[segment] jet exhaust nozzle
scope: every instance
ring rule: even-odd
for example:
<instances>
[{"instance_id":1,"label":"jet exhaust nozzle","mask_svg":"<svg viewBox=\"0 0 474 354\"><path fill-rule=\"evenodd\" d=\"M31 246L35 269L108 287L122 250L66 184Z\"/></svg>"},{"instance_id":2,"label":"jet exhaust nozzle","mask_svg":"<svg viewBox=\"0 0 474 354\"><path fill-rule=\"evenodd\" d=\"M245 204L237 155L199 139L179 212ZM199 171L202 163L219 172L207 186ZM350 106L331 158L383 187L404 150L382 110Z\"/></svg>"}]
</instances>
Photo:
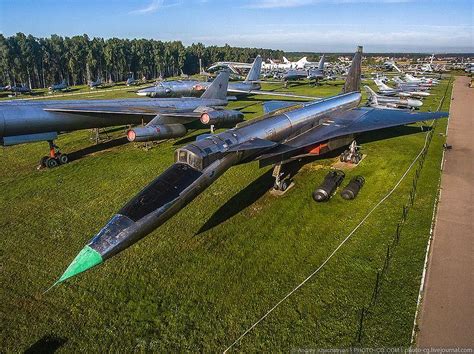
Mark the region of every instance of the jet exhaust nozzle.
<instances>
[{"instance_id":1,"label":"jet exhaust nozzle","mask_svg":"<svg viewBox=\"0 0 474 354\"><path fill-rule=\"evenodd\" d=\"M201 123L207 125L217 125L222 126L236 124L243 121L244 117L243 113L239 111L235 110L214 110L216 111L211 111L203 113L200 118Z\"/></svg>"},{"instance_id":2,"label":"jet exhaust nozzle","mask_svg":"<svg viewBox=\"0 0 474 354\"><path fill-rule=\"evenodd\" d=\"M131 129L127 132L127 139L131 142L142 142L160 140L183 137L182 136L186 135L187 131L186 127L182 124L164 124L160 125L151 125L143 127L138 127Z\"/></svg>"}]
</instances>

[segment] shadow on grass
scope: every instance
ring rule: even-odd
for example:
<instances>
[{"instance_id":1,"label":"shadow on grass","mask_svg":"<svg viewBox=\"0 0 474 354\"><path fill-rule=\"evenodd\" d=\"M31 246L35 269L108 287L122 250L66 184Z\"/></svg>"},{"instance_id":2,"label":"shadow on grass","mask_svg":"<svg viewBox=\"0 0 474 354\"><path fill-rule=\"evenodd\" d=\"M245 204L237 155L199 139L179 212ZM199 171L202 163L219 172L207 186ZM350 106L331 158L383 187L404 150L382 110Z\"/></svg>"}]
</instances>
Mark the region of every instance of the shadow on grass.
<instances>
[{"instance_id":1,"label":"shadow on grass","mask_svg":"<svg viewBox=\"0 0 474 354\"><path fill-rule=\"evenodd\" d=\"M236 215L237 214L254 203L273 187L275 179L272 175L272 169L270 169L247 186L231 198L213 214L210 218L198 231L195 235L198 235L215 227ZM289 172L290 177L296 175L301 168L306 164L314 160L314 158L307 158L294 161L285 164L285 171Z\"/></svg>"},{"instance_id":2,"label":"shadow on grass","mask_svg":"<svg viewBox=\"0 0 474 354\"><path fill-rule=\"evenodd\" d=\"M39 353L54 353L66 343L67 339L50 335L45 335L27 349L25 351L26 354Z\"/></svg>"},{"instance_id":3,"label":"shadow on grass","mask_svg":"<svg viewBox=\"0 0 474 354\"><path fill-rule=\"evenodd\" d=\"M78 160L82 158L91 154L96 153L108 149L126 144L128 141L126 137L122 137L120 138L111 140L101 143L94 145L89 146L85 148L68 154L69 161L73 161Z\"/></svg>"},{"instance_id":4,"label":"shadow on grass","mask_svg":"<svg viewBox=\"0 0 474 354\"><path fill-rule=\"evenodd\" d=\"M271 169L252 182L231 198L212 215L198 231L196 236L211 229L231 218L243 210L251 205L264 195L274 185L274 179ZM365 133L357 137L357 142L361 144L379 140L383 140L399 136L415 134L421 132L421 128L416 126L399 126L401 127L383 129L378 131ZM295 176L298 172L305 164L320 160L338 157L347 147L345 146L320 156L308 156L285 164L285 168L289 171L291 176ZM427 131L432 129L426 126L422 130Z\"/></svg>"},{"instance_id":5,"label":"shadow on grass","mask_svg":"<svg viewBox=\"0 0 474 354\"><path fill-rule=\"evenodd\" d=\"M359 135L356 138L358 144L362 144L382 140L384 140L401 136L416 134L423 132L429 132L432 128L426 125L420 126L412 126L402 126L387 128L370 132L366 132Z\"/></svg>"}]
</instances>

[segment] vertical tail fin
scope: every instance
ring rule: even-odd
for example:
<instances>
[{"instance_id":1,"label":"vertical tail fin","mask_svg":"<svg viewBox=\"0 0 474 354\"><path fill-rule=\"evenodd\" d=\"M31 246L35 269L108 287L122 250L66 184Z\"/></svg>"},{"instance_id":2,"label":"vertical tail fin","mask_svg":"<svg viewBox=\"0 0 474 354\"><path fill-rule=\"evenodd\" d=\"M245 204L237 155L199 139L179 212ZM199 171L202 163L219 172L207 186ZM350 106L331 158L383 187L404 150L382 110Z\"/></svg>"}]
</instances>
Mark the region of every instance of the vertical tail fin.
<instances>
[{"instance_id":1,"label":"vertical tail fin","mask_svg":"<svg viewBox=\"0 0 474 354\"><path fill-rule=\"evenodd\" d=\"M362 53L363 47L359 45L357 51L353 58L352 63L345 81L342 93L346 93L351 92L360 91L361 75L361 67Z\"/></svg>"},{"instance_id":2,"label":"vertical tail fin","mask_svg":"<svg viewBox=\"0 0 474 354\"><path fill-rule=\"evenodd\" d=\"M228 84L230 74L228 70L224 71L221 71L211 84L201 96L201 98L210 99L218 99L225 100L227 96L227 92Z\"/></svg>"},{"instance_id":3,"label":"vertical tail fin","mask_svg":"<svg viewBox=\"0 0 474 354\"><path fill-rule=\"evenodd\" d=\"M380 90L391 90L392 88L387 85L386 84L382 82L383 81L379 79L375 79L374 81L377 86Z\"/></svg>"},{"instance_id":4,"label":"vertical tail fin","mask_svg":"<svg viewBox=\"0 0 474 354\"><path fill-rule=\"evenodd\" d=\"M320 59L319 63L318 64L318 68L319 70L323 70L324 68L325 59L325 55L323 54Z\"/></svg>"},{"instance_id":5,"label":"vertical tail fin","mask_svg":"<svg viewBox=\"0 0 474 354\"><path fill-rule=\"evenodd\" d=\"M297 65L302 66L300 65L304 66L307 62L308 64L307 58L306 56L297 61Z\"/></svg>"},{"instance_id":6,"label":"vertical tail fin","mask_svg":"<svg viewBox=\"0 0 474 354\"><path fill-rule=\"evenodd\" d=\"M249 72L244 82L249 82L258 81L260 76L261 69L262 63L262 59L260 55L258 55L255 59Z\"/></svg>"},{"instance_id":7,"label":"vertical tail fin","mask_svg":"<svg viewBox=\"0 0 474 354\"><path fill-rule=\"evenodd\" d=\"M283 61L286 65L286 63L290 63L290 62L287 58L283 56Z\"/></svg>"},{"instance_id":8,"label":"vertical tail fin","mask_svg":"<svg viewBox=\"0 0 474 354\"><path fill-rule=\"evenodd\" d=\"M396 70L397 71L400 73L402 73L402 71L396 66L395 62L392 62L393 69L394 67Z\"/></svg>"}]
</instances>

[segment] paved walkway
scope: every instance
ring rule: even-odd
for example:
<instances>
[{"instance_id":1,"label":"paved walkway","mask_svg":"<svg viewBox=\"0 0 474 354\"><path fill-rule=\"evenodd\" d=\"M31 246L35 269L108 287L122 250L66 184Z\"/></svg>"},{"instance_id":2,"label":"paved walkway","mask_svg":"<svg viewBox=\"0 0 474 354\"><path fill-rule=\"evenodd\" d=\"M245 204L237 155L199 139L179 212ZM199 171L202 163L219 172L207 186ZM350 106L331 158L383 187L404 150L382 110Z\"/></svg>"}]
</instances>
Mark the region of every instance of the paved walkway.
<instances>
[{"instance_id":1,"label":"paved walkway","mask_svg":"<svg viewBox=\"0 0 474 354\"><path fill-rule=\"evenodd\" d=\"M417 339L417 347L424 348L457 348L474 348L474 179L474 89L468 89L469 77L457 77L453 90L453 99L451 103L447 142L453 147L445 153L445 161L441 183L441 193L431 250L429 258L421 311L418 323L420 330Z\"/></svg>"}]
</instances>

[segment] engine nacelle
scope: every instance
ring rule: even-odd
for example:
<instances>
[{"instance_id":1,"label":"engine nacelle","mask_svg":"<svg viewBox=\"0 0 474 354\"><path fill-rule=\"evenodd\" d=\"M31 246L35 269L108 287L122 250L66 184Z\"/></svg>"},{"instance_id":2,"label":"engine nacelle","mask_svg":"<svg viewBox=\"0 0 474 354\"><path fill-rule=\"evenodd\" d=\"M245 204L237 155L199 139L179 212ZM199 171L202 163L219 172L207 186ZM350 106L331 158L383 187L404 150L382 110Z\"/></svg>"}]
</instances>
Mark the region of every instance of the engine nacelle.
<instances>
[{"instance_id":1,"label":"engine nacelle","mask_svg":"<svg viewBox=\"0 0 474 354\"><path fill-rule=\"evenodd\" d=\"M209 125L225 126L230 125L234 125L244 120L244 115L240 111L234 110L217 110L213 111L202 113L200 120L202 124Z\"/></svg>"},{"instance_id":2,"label":"engine nacelle","mask_svg":"<svg viewBox=\"0 0 474 354\"><path fill-rule=\"evenodd\" d=\"M151 125L143 127L138 127L131 129L127 132L127 139L131 142L144 142L148 141L161 140L173 138L178 138L184 136L187 132L186 127L182 124L161 124L159 125Z\"/></svg>"}]
</instances>

